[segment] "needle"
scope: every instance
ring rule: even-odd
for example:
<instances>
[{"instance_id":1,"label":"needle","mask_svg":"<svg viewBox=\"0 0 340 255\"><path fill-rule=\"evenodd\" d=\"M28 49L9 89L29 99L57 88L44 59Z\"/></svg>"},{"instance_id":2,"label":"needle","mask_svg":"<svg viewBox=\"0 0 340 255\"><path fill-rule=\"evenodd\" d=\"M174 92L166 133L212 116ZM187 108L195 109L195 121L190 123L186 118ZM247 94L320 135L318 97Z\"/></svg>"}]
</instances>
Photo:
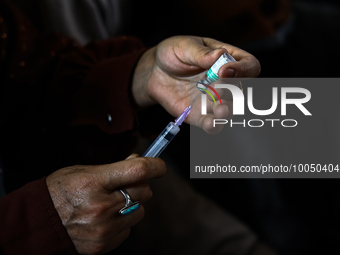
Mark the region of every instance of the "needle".
<instances>
[{"instance_id":1,"label":"needle","mask_svg":"<svg viewBox=\"0 0 340 255\"><path fill-rule=\"evenodd\" d=\"M201 93L195 98L195 99L180 115L175 121L176 122L170 122L168 125L156 139L143 155L143 157L158 157L160 154L170 142L173 138L179 131L180 129L179 127L184 121L190 113L192 107L198 99L200 97Z\"/></svg>"},{"instance_id":2,"label":"needle","mask_svg":"<svg viewBox=\"0 0 340 255\"><path fill-rule=\"evenodd\" d=\"M201 95L203 93L199 93L199 94L189 107L192 108L195 103Z\"/></svg>"}]
</instances>

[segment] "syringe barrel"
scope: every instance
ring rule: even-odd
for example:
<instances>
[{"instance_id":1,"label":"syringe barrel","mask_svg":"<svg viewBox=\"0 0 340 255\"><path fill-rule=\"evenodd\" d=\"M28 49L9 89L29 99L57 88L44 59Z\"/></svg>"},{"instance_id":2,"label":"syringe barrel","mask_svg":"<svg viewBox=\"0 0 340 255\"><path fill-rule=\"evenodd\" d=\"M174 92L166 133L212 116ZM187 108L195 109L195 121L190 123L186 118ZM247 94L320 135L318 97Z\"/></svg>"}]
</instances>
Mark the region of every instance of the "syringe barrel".
<instances>
[{"instance_id":1,"label":"syringe barrel","mask_svg":"<svg viewBox=\"0 0 340 255\"><path fill-rule=\"evenodd\" d=\"M180 129L175 123L171 122L167 125L167 126L152 144L143 155L143 157L151 157L155 158L159 156L161 153L180 130Z\"/></svg>"}]
</instances>

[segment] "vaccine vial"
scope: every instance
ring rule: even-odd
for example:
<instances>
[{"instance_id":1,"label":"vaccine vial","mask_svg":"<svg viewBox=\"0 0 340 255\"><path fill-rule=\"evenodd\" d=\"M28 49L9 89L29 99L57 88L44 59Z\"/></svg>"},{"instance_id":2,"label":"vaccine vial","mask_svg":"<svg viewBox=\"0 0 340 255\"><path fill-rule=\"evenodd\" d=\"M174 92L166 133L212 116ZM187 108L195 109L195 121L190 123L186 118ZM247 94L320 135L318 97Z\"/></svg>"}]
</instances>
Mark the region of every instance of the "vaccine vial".
<instances>
[{"instance_id":1,"label":"vaccine vial","mask_svg":"<svg viewBox=\"0 0 340 255\"><path fill-rule=\"evenodd\" d=\"M226 53L220 56L220 57L212 66L207 72L204 78L197 83L197 87L202 93L206 93L205 92L202 88L206 90L208 88L203 84L207 84L209 85L219 79L218 74L219 69L224 65L230 62L236 61L230 54Z\"/></svg>"}]
</instances>

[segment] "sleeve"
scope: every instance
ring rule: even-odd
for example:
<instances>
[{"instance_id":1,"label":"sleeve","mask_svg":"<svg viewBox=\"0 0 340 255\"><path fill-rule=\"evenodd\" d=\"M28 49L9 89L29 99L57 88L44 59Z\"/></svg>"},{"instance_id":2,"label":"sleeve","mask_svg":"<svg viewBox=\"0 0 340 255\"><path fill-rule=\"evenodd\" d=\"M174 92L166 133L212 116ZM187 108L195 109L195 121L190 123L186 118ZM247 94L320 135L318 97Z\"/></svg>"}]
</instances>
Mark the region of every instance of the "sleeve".
<instances>
[{"instance_id":1,"label":"sleeve","mask_svg":"<svg viewBox=\"0 0 340 255\"><path fill-rule=\"evenodd\" d=\"M137 134L139 125L131 90L132 80L135 67L143 53L147 50L139 39L133 37L123 36L102 41L96 41L83 48L75 41L58 34L42 34L13 6L8 1L0 0L0 16L2 20L0 24L0 45L1 49L0 76L1 103L0 108L1 127L0 138L2 142L1 147L6 148L4 157L9 158L11 150L18 157L27 158L27 162L33 163L33 158L39 155L45 163L64 160L58 167L66 166L63 162L81 164L98 164L121 159L127 154L126 149L132 143L128 142L121 144L129 138ZM99 151L91 145L109 143L104 140L110 141L109 146L113 147L120 142L120 148L111 149L121 154L112 159L105 155L105 162ZM74 137L74 129L89 130L87 139L79 136L80 132ZM29 146L30 157L25 149L16 148L15 144ZM86 150L79 151L79 144L86 139ZM78 159L72 161L69 154L64 154L65 150L72 151L73 157ZM54 153L55 157L45 154L51 151ZM125 154L123 155L121 146L124 146ZM52 142L56 143L52 149ZM56 170L55 166L50 168Z\"/></svg>"},{"instance_id":2,"label":"sleeve","mask_svg":"<svg viewBox=\"0 0 340 255\"><path fill-rule=\"evenodd\" d=\"M61 35L43 35L8 1L0 0L0 137L0 150L5 163L10 162L5 169L5 183L7 190L16 190L0 199L0 253L9 254L77 254L75 249L54 207L45 183L45 179L36 180L64 166L66 160L57 153L65 151L65 142L62 141L60 148L49 148L55 147L49 138L48 134L55 131L60 133L59 137L64 137L63 130L76 126L93 126L107 134L114 134L112 143L119 141L118 136L134 131L138 125L130 89L134 68L140 57L146 49L138 39L130 37L120 37L101 42L95 42L85 47L80 47L76 42ZM22 183L31 182L22 187ZM82 159L87 157L87 153Z\"/></svg>"},{"instance_id":3,"label":"sleeve","mask_svg":"<svg viewBox=\"0 0 340 255\"><path fill-rule=\"evenodd\" d=\"M7 112L9 116L13 116L16 109L24 105L33 107L34 104L41 109L39 117L45 126L53 130L66 128L79 125L94 125L108 134L118 133L135 130L138 125L136 115L134 111L134 102L131 92L131 85L134 69L139 59L146 49L140 40L133 37L123 36L102 41L98 41L91 43L85 47L81 47L77 42L58 34L47 35L39 33L31 23L16 9L5 1L1 1L2 12L0 16L2 18L0 36L1 55L0 74L2 90L11 97L4 100L5 105L10 106ZM24 108L27 112L29 107ZM26 97L30 96L31 100Z\"/></svg>"},{"instance_id":4,"label":"sleeve","mask_svg":"<svg viewBox=\"0 0 340 255\"><path fill-rule=\"evenodd\" d=\"M121 133L127 131L136 130L138 125L137 116L134 110L134 101L131 94L131 82L135 66L139 59L146 49L143 45L137 38L123 36L118 38L113 38L108 40L92 42L84 48L79 49L64 60L60 62L55 71L54 78L49 86L52 90L43 98L47 99L45 116L49 123L50 127L61 128L68 126L95 125L108 134ZM53 115L53 119L48 117Z\"/></svg>"},{"instance_id":5,"label":"sleeve","mask_svg":"<svg viewBox=\"0 0 340 255\"><path fill-rule=\"evenodd\" d=\"M30 183L19 189L8 194L0 199L0 254L34 254L38 255L61 254L78 254L71 240L68 235L66 230L63 226L47 189L45 178L38 180Z\"/></svg>"}]
</instances>

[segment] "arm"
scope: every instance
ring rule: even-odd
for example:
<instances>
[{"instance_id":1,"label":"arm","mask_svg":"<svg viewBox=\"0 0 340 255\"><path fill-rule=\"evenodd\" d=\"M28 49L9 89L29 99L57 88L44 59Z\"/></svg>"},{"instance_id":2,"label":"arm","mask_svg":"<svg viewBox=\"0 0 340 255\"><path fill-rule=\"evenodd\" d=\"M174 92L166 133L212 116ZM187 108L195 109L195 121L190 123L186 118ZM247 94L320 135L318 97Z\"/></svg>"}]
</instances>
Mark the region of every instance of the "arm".
<instances>
[{"instance_id":1,"label":"arm","mask_svg":"<svg viewBox=\"0 0 340 255\"><path fill-rule=\"evenodd\" d=\"M144 48L139 40L132 38L119 38L100 43L94 43L84 48L78 47L75 42L60 35L43 36L13 7L0 1L0 48L1 56L0 69L1 105L1 149L4 154L5 173L7 191L16 190L0 199L0 253L11 254L33 253L38 254L77 254L76 249L54 206L47 188L45 178L39 179L57 169L59 163L65 164L65 159L61 159L58 154L53 158L44 156L55 153L44 154L34 150L39 147L43 150L49 150L46 132L61 132L71 126L84 125L93 125L110 133L118 133L136 128L136 120L129 94L130 77L136 63ZM119 126L107 122L107 113L120 106L120 102L126 103L120 110L121 115L115 116L116 111L112 112L112 120L120 119L127 124ZM73 103L75 99L87 100L95 103L94 111L87 113L88 109L82 107L84 102ZM93 89L101 85L106 99L99 100ZM31 182L21 188L22 184L37 179L41 180ZM114 80L110 76L120 77ZM106 77L101 76L106 70ZM118 81L120 86L113 86ZM137 50L131 53L132 47Z\"/></svg>"},{"instance_id":2,"label":"arm","mask_svg":"<svg viewBox=\"0 0 340 255\"><path fill-rule=\"evenodd\" d=\"M92 166L74 166L58 170L46 178L32 182L0 199L0 248L1 254L35 254L39 255L60 254L103 254L115 248L128 237L131 227L139 222L144 217L144 210L142 205L130 215L123 216L118 214L119 209L123 208L125 200L119 190L123 186L134 201L138 201L142 204L153 196L150 187L145 182L150 179L159 177L165 174L166 169L164 162L160 159L138 158L133 154L128 159L108 165Z\"/></svg>"},{"instance_id":3,"label":"arm","mask_svg":"<svg viewBox=\"0 0 340 255\"><path fill-rule=\"evenodd\" d=\"M19 189L0 198L0 250L1 254L23 254L27 253L42 254L77 254L75 247L63 226L49 194L46 184L45 178L38 180L30 183Z\"/></svg>"},{"instance_id":4,"label":"arm","mask_svg":"<svg viewBox=\"0 0 340 255\"><path fill-rule=\"evenodd\" d=\"M3 54L0 63L1 117L0 136L3 162L5 167L6 189L9 192L16 189L31 181L39 179L56 170L66 166L78 164L96 164L113 162L126 157L127 151L132 142L132 135L136 132L138 124L130 91L132 73L139 58L146 49L138 39L129 37L122 37L100 42L95 42L85 47L80 47L75 41L68 39L61 35L41 35L20 12L12 6L0 1L0 15L3 20L0 24L0 50ZM36 169L33 171L24 171L24 169Z\"/></svg>"}]
</instances>

